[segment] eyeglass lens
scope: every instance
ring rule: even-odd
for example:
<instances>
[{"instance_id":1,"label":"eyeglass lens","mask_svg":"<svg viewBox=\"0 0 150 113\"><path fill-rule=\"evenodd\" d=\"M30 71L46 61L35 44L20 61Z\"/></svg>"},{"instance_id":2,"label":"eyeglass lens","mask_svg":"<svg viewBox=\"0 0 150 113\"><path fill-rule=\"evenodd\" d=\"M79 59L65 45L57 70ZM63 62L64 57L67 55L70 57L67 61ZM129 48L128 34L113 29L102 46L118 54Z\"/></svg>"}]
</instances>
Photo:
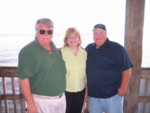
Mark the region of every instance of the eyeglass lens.
<instances>
[{"instance_id":1,"label":"eyeglass lens","mask_svg":"<svg viewBox=\"0 0 150 113\"><path fill-rule=\"evenodd\" d=\"M73 38L77 39L79 37L77 36L68 36L68 39L73 39Z\"/></svg>"}]
</instances>

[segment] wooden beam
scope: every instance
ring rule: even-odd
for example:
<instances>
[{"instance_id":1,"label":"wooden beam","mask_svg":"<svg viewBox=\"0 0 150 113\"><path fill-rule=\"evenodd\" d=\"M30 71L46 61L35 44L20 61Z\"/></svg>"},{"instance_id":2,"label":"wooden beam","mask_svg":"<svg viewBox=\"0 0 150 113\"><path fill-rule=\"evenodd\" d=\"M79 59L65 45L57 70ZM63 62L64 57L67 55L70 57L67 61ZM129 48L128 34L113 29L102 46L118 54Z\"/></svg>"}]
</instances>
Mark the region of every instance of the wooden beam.
<instances>
[{"instance_id":1,"label":"wooden beam","mask_svg":"<svg viewBox=\"0 0 150 113\"><path fill-rule=\"evenodd\" d=\"M125 39L124 44L127 51L129 55L134 66L132 70L132 74L128 89L128 90L125 96L124 111L126 113L137 113L138 111L138 104L140 81L141 74L142 54L142 46L143 32L144 14L145 0L126 0L126 14L125 31Z\"/></svg>"}]
</instances>

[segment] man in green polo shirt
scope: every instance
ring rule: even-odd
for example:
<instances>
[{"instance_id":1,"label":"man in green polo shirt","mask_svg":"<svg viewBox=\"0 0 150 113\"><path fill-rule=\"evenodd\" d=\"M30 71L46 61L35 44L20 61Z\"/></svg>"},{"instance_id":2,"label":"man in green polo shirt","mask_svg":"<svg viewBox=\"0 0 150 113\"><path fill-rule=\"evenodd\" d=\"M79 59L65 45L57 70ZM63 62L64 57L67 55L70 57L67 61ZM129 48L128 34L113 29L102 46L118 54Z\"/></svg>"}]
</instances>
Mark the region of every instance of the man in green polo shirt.
<instances>
[{"instance_id":1,"label":"man in green polo shirt","mask_svg":"<svg viewBox=\"0 0 150 113\"><path fill-rule=\"evenodd\" d=\"M36 25L35 23L36 36L35 40L28 44L24 47L21 50L19 54L18 69L18 75L21 88L22 92L27 104L27 112L30 113L65 113L66 107L66 101L64 92L66 87L66 77L65 79L66 70L64 61L62 59L60 51L57 49L52 41L53 33L54 28L52 20L46 18L42 18L42 19L37 20Z\"/></svg>"}]
</instances>

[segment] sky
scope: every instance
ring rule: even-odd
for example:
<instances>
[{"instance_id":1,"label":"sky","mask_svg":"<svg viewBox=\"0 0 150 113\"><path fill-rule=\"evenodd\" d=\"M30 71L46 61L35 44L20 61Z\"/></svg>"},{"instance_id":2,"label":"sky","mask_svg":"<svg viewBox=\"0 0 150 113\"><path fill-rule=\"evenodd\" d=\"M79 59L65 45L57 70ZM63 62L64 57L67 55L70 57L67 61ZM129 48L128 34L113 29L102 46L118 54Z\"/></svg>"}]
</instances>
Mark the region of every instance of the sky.
<instances>
[{"instance_id":1,"label":"sky","mask_svg":"<svg viewBox=\"0 0 150 113\"><path fill-rule=\"evenodd\" d=\"M122 40L124 35L125 9L125 0L0 0L0 14L2 15L0 19L0 34L34 34L35 30L34 31L34 26L37 19L45 17L50 18L54 21L55 29L54 33L57 34L64 34L67 28L70 27L75 27L79 30L81 34L91 34L92 32L93 26L98 23L102 23L106 25L108 33L108 37L110 35L112 39L116 40L122 38Z\"/></svg>"},{"instance_id":2,"label":"sky","mask_svg":"<svg viewBox=\"0 0 150 113\"><path fill-rule=\"evenodd\" d=\"M144 29L143 34L143 56L147 56L145 57L150 56L150 54L146 54L149 53L150 53L149 51L150 47L150 32L149 34L150 30L150 27L149 29L150 23L150 0L145 0L145 12L144 23L144 27L143 31Z\"/></svg>"}]
</instances>

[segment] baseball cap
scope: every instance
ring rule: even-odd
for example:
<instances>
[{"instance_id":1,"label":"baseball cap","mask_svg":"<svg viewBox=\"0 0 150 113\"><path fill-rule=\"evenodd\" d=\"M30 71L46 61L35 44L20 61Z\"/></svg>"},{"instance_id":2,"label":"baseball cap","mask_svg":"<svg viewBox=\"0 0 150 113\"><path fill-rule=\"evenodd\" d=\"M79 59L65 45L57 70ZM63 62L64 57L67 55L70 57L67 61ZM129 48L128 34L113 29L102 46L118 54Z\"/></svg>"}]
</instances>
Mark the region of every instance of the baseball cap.
<instances>
[{"instance_id":1,"label":"baseball cap","mask_svg":"<svg viewBox=\"0 0 150 113\"><path fill-rule=\"evenodd\" d=\"M106 31L106 28L104 24L97 24L95 25L93 30L97 28L104 29L102 30Z\"/></svg>"}]
</instances>

